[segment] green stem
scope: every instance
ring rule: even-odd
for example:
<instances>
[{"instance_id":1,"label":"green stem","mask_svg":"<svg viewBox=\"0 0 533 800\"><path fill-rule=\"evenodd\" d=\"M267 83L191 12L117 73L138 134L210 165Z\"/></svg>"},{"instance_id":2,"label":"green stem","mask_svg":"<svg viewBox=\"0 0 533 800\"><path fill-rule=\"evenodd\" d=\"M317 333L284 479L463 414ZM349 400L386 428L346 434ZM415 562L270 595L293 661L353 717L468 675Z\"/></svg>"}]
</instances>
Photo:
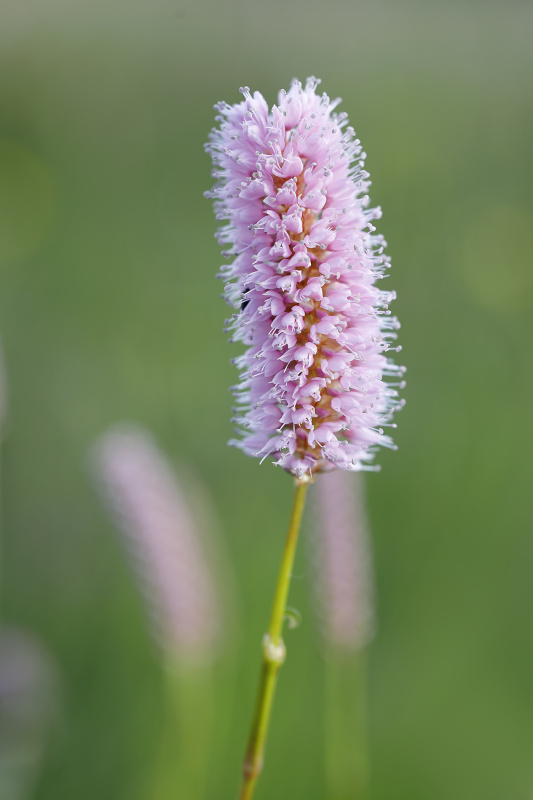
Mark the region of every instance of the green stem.
<instances>
[{"instance_id":1,"label":"green stem","mask_svg":"<svg viewBox=\"0 0 533 800\"><path fill-rule=\"evenodd\" d=\"M288 531L277 581L269 627L263 639L262 651L263 657L259 686L243 769L243 779L240 800L251 800L259 776L263 765L263 755L278 671L285 658L285 647L281 636L298 537L309 480L296 479L294 499Z\"/></svg>"},{"instance_id":2,"label":"green stem","mask_svg":"<svg viewBox=\"0 0 533 800\"><path fill-rule=\"evenodd\" d=\"M344 653L333 649L326 653L325 671L326 685L326 695L325 702L326 794L329 800L365 800L368 795L368 758L366 736L366 653L362 651L355 653Z\"/></svg>"},{"instance_id":3,"label":"green stem","mask_svg":"<svg viewBox=\"0 0 533 800\"><path fill-rule=\"evenodd\" d=\"M203 800L205 795L213 717L212 670L211 665L188 664L169 658L164 670L165 682L165 717L160 748L148 792L149 800L164 800L176 796L185 797L189 800Z\"/></svg>"}]
</instances>

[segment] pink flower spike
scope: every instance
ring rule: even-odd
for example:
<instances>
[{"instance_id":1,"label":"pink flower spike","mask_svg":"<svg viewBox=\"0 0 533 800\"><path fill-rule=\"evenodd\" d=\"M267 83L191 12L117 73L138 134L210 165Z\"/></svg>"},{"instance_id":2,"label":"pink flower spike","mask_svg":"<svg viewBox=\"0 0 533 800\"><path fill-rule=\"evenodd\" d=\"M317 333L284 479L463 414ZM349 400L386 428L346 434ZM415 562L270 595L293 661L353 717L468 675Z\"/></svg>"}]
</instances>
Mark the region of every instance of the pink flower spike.
<instances>
[{"instance_id":1,"label":"pink flower spike","mask_svg":"<svg viewBox=\"0 0 533 800\"><path fill-rule=\"evenodd\" d=\"M370 538L365 511L363 479L361 475L353 476L343 472L336 472L322 478L314 488L313 521L314 558L316 575L316 606L324 639L334 647L349 650L358 650L366 646L373 635L375 626L373 596L373 582Z\"/></svg>"},{"instance_id":2,"label":"pink flower spike","mask_svg":"<svg viewBox=\"0 0 533 800\"><path fill-rule=\"evenodd\" d=\"M296 79L270 112L262 95L243 88L243 102L217 105L219 127L212 130L207 148L213 159L217 182L208 196L214 199L216 218L225 221L217 235L233 262L222 268L227 302L237 310L228 322L233 341L241 341L249 349L237 360L241 381L234 391L240 408L238 438L231 442L249 455L274 458L274 462L300 478L336 468L354 470L369 469L378 445L393 445L381 428L389 424L394 411L401 407L396 384L386 384L383 377L403 375L404 369L387 358L399 324L387 308L395 293L379 290L375 281L384 277L389 264L383 237L375 232L374 221L381 217L380 209L369 209L369 177L363 166L365 155L344 114L334 112L339 101L315 93L319 80L310 77L304 87ZM264 413L274 404L280 414Z\"/></svg>"},{"instance_id":3,"label":"pink flower spike","mask_svg":"<svg viewBox=\"0 0 533 800\"><path fill-rule=\"evenodd\" d=\"M219 645L221 629L220 603L206 541L194 507L191 503L191 490L186 492L177 480L170 465L148 432L133 426L123 426L108 431L96 444L93 451L93 467L97 485L122 534L133 559L143 592L148 602L154 635L165 657L183 662L208 663L213 660Z\"/></svg>"}]
</instances>

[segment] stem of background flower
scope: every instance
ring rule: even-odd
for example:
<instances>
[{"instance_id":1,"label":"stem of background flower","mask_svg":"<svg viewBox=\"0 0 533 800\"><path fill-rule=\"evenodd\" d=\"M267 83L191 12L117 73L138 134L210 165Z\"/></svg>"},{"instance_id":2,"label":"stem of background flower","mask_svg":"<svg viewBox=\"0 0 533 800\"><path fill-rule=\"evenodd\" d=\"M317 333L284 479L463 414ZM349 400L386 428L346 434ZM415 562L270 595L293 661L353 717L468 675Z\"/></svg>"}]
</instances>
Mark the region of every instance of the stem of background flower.
<instances>
[{"instance_id":1,"label":"stem of background flower","mask_svg":"<svg viewBox=\"0 0 533 800\"><path fill-rule=\"evenodd\" d=\"M350 653L332 649L326 653L325 670L325 738L326 794L329 800L364 800L368 795L368 761L366 735L366 655L364 650Z\"/></svg>"},{"instance_id":2,"label":"stem of background flower","mask_svg":"<svg viewBox=\"0 0 533 800\"><path fill-rule=\"evenodd\" d=\"M212 668L210 664L201 665L169 659L164 668L165 686L165 701L162 737L148 793L151 800L167 800L174 797L183 797L189 800L204 800L206 793L213 720Z\"/></svg>"},{"instance_id":3,"label":"stem of background flower","mask_svg":"<svg viewBox=\"0 0 533 800\"><path fill-rule=\"evenodd\" d=\"M296 479L294 499L288 531L277 581L269 627L263 641L263 659L258 692L243 769L243 779L240 800L251 800L257 780L262 768L265 743L278 671L285 658L285 647L281 636L298 537L309 479Z\"/></svg>"}]
</instances>

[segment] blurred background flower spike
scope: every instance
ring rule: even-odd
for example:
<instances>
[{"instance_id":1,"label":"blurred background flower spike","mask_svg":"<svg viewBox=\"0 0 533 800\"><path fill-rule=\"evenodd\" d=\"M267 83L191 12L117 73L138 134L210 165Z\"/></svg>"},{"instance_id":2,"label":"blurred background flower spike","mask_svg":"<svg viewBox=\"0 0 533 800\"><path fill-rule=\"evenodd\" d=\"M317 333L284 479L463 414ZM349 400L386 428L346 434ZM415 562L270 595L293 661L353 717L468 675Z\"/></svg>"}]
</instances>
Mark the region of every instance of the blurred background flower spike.
<instances>
[{"instance_id":1,"label":"blurred background flower spike","mask_svg":"<svg viewBox=\"0 0 533 800\"><path fill-rule=\"evenodd\" d=\"M221 604L207 541L191 504L194 489L184 489L151 435L139 427L122 425L107 432L94 446L92 463L98 486L132 558L140 589L146 600L149 609L152 634L159 645L166 682L167 713L159 760L149 792L150 800L162 800L177 793L192 800L201 800L205 795L213 720L212 665L221 644Z\"/></svg>"},{"instance_id":2,"label":"blurred background flower spike","mask_svg":"<svg viewBox=\"0 0 533 800\"><path fill-rule=\"evenodd\" d=\"M324 654L325 710L324 744L327 796L329 800L364 800L368 795L369 766L368 762L366 720L367 697L366 684L366 648L373 636L375 628L374 594L370 537L365 509L363 475L336 471L323 476L313 489L310 522L311 536L310 547L314 573L315 605L322 642L320 651Z\"/></svg>"},{"instance_id":3,"label":"blurred background flower spike","mask_svg":"<svg viewBox=\"0 0 533 800\"><path fill-rule=\"evenodd\" d=\"M59 671L57 665L47 650L35 637L21 629L4 625L0 630L0 797L4 800L30 800L34 793L40 769L50 743L50 733L53 726L58 720L61 703L61 688Z\"/></svg>"}]
</instances>

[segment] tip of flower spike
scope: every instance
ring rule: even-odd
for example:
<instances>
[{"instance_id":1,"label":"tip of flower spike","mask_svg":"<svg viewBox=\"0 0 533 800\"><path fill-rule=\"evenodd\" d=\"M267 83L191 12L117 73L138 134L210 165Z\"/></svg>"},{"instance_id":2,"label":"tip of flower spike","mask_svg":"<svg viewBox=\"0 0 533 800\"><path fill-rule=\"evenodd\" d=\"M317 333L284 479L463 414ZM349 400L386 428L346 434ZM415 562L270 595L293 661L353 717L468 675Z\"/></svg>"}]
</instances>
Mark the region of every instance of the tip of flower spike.
<instances>
[{"instance_id":1,"label":"tip of flower spike","mask_svg":"<svg viewBox=\"0 0 533 800\"><path fill-rule=\"evenodd\" d=\"M309 76L306 80L306 84L305 88L310 91L314 91L321 82L321 79L317 78L314 76Z\"/></svg>"}]
</instances>

